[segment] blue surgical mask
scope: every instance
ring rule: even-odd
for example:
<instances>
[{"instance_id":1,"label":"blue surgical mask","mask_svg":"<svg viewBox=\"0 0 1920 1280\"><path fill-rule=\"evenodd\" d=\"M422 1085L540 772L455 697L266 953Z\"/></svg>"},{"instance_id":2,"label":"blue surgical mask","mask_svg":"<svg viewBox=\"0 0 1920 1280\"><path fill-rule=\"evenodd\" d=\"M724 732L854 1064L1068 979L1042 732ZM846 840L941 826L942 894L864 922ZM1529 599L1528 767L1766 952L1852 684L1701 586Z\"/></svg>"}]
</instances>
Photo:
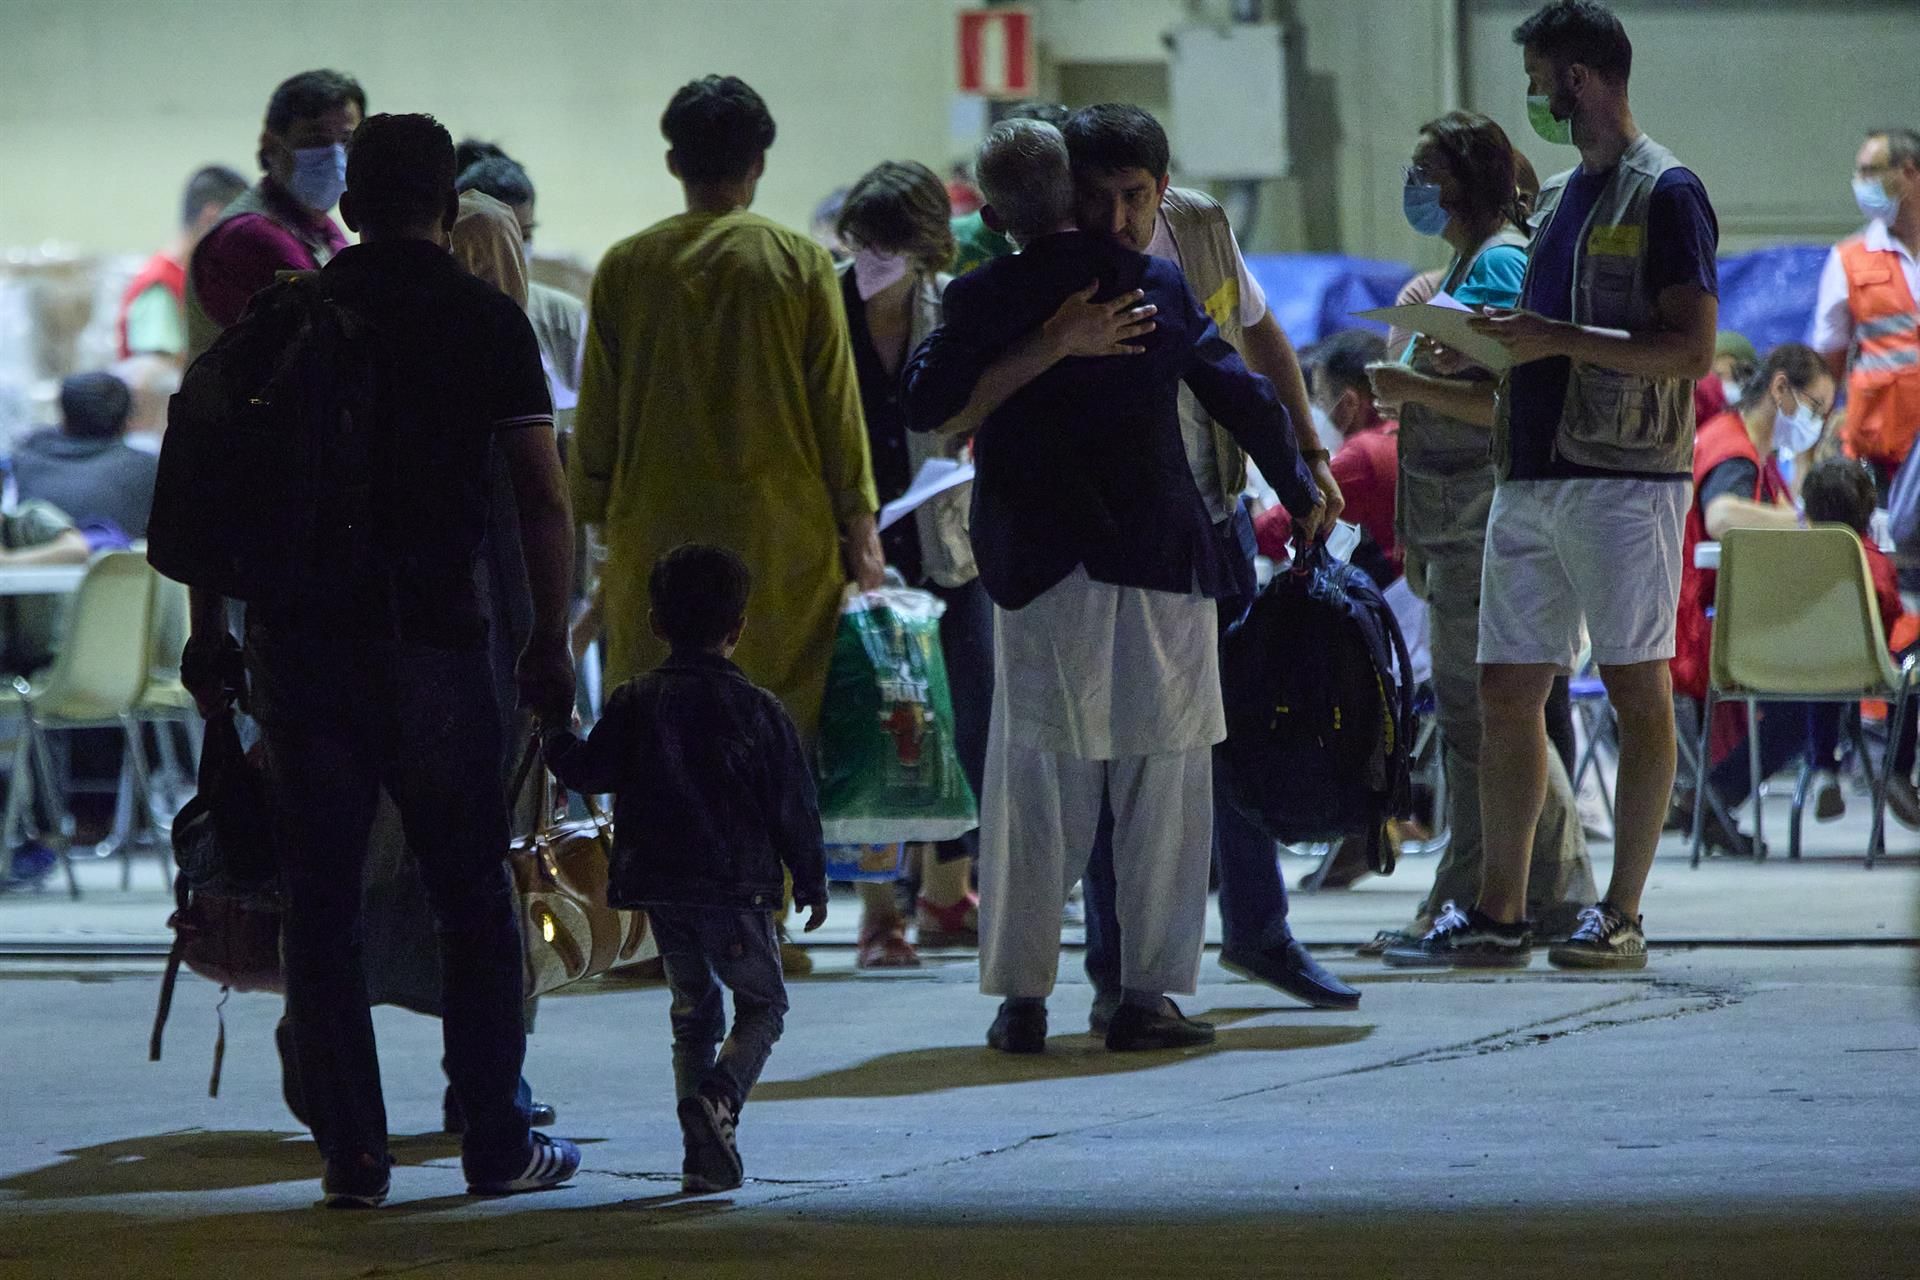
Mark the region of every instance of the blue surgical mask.
<instances>
[{"instance_id":1,"label":"blue surgical mask","mask_svg":"<svg viewBox=\"0 0 1920 1280\"><path fill-rule=\"evenodd\" d=\"M1883 179L1856 177L1852 181L1853 194L1860 212L1869 220L1891 223L1898 213L1899 201L1895 200L1887 193Z\"/></svg>"},{"instance_id":2,"label":"blue surgical mask","mask_svg":"<svg viewBox=\"0 0 1920 1280\"><path fill-rule=\"evenodd\" d=\"M1440 188L1437 184L1425 182L1408 182L1403 189L1403 212L1410 226L1418 233L1427 236L1439 236L1450 222L1450 216L1440 203Z\"/></svg>"},{"instance_id":3,"label":"blue surgical mask","mask_svg":"<svg viewBox=\"0 0 1920 1280\"><path fill-rule=\"evenodd\" d=\"M335 207L346 188L347 153L344 145L334 145L293 150L293 170L287 185L290 193L304 206L317 213L326 213Z\"/></svg>"}]
</instances>

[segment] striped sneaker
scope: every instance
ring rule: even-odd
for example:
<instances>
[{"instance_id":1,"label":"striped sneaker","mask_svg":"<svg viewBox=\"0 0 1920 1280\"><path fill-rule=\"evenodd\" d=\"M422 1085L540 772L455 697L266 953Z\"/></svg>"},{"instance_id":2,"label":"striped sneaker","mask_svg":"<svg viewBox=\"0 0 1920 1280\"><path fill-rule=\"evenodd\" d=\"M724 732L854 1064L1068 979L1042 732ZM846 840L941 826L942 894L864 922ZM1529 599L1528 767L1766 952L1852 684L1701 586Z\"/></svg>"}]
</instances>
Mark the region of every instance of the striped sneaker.
<instances>
[{"instance_id":1,"label":"striped sneaker","mask_svg":"<svg viewBox=\"0 0 1920 1280\"><path fill-rule=\"evenodd\" d=\"M1641 969L1647 965L1647 948L1640 917L1629 917L1605 902L1581 910L1578 926L1567 940L1550 948L1548 961L1556 967L1583 969Z\"/></svg>"},{"instance_id":2,"label":"striped sneaker","mask_svg":"<svg viewBox=\"0 0 1920 1280\"><path fill-rule=\"evenodd\" d=\"M1464 912L1449 900L1427 934L1414 941L1389 945L1382 954L1383 963L1394 968L1526 968L1531 962L1533 942L1530 925L1524 921L1508 924L1496 922L1473 907Z\"/></svg>"},{"instance_id":3,"label":"striped sneaker","mask_svg":"<svg viewBox=\"0 0 1920 1280\"><path fill-rule=\"evenodd\" d=\"M386 1154L361 1154L338 1162L328 1161L322 1180L323 1196L320 1206L330 1209L368 1209L380 1207L390 1194L390 1174L393 1158Z\"/></svg>"},{"instance_id":4,"label":"striped sneaker","mask_svg":"<svg viewBox=\"0 0 1920 1280\"><path fill-rule=\"evenodd\" d=\"M730 1100L704 1089L679 1102L677 1111L684 1137L683 1192L690 1194L708 1194L733 1190L743 1185L743 1166L736 1143L738 1115Z\"/></svg>"},{"instance_id":5,"label":"striped sneaker","mask_svg":"<svg viewBox=\"0 0 1920 1280\"><path fill-rule=\"evenodd\" d=\"M514 1178L469 1182L468 1194L496 1196L551 1189L563 1185L573 1177L581 1164L581 1151L570 1141L535 1131L530 1134L532 1150L526 1169Z\"/></svg>"}]
</instances>

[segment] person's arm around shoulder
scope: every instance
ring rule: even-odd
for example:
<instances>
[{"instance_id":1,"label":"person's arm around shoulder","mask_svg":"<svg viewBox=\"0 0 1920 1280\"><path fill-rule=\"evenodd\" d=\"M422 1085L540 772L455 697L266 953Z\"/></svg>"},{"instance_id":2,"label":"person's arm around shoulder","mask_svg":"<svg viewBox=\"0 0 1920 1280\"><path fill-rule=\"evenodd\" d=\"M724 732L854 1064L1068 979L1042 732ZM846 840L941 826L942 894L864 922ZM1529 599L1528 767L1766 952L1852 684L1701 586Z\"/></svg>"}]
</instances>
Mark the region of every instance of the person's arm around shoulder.
<instances>
[{"instance_id":1,"label":"person's arm around shoulder","mask_svg":"<svg viewBox=\"0 0 1920 1280\"><path fill-rule=\"evenodd\" d=\"M763 809L773 820L772 844L793 882L793 903L809 910L804 932L816 931L828 918L828 901L823 834L812 765L790 716L774 695L761 690L768 784L772 791Z\"/></svg>"},{"instance_id":2,"label":"person's arm around shoulder","mask_svg":"<svg viewBox=\"0 0 1920 1280\"><path fill-rule=\"evenodd\" d=\"M564 786L578 793L590 795L617 792L622 785L626 766L631 757L637 697L632 685L623 685L609 698L599 721L584 740L563 720L544 727L542 741L547 767Z\"/></svg>"},{"instance_id":3,"label":"person's arm around shoulder","mask_svg":"<svg viewBox=\"0 0 1920 1280\"><path fill-rule=\"evenodd\" d=\"M1670 182L1663 178L1651 197L1645 236L1648 249L1647 271L1655 290L1655 326L1635 333L1549 319L1528 311L1505 311L1474 318L1471 327L1505 346L1518 364L1559 356L1589 365L1647 379L1696 381L1711 372L1718 321L1717 274L1717 220L1697 177L1677 170L1682 176Z\"/></svg>"},{"instance_id":4,"label":"person's arm around shoulder","mask_svg":"<svg viewBox=\"0 0 1920 1280\"><path fill-rule=\"evenodd\" d=\"M1014 395L1063 359L1140 355L1144 349L1135 341L1153 330L1156 307L1143 303L1144 292L1132 289L1106 301L1094 301L1100 287L1097 281L1067 297L1046 322L996 352L968 339L964 322L955 323L955 290L978 282L962 277L947 294L947 321L916 354L909 372L909 418L915 429L950 436L970 435ZM957 310L968 315L964 296Z\"/></svg>"}]
</instances>

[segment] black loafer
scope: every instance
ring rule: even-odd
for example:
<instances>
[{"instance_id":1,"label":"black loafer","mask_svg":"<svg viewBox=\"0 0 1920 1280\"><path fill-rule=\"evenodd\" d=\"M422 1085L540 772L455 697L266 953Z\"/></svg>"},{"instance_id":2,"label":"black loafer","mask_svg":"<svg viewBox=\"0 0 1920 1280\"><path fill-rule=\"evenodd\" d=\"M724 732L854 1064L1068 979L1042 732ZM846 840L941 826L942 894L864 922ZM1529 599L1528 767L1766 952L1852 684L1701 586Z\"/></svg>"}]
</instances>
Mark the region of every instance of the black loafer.
<instances>
[{"instance_id":1,"label":"black loafer","mask_svg":"<svg viewBox=\"0 0 1920 1280\"><path fill-rule=\"evenodd\" d=\"M1038 1054L1044 1051L1047 1032L1047 1013L1044 1004L1014 1004L1010 1001L1003 1003L987 1035L988 1047L1010 1054Z\"/></svg>"},{"instance_id":2,"label":"black loafer","mask_svg":"<svg viewBox=\"0 0 1920 1280\"><path fill-rule=\"evenodd\" d=\"M1337 1010L1357 1009L1362 993L1341 980L1318 962L1301 942L1290 938L1285 944L1262 950L1231 950L1222 952L1220 962L1223 968L1242 977L1268 985L1314 1008Z\"/></svg>"},{"instance_id":3,"label":"black loafer","mask_svg":"<svg viewBox=\"0 0 1920 1280\"><path fill-rule=\"evenodd\" d=\"M1171 1000L1164 1000L1161 1010L1149 1010L1137 1005L1123 1003L1113 1016L1107 1030L1106 1047L1113 1052L1130 1052L1195 1047L1213 1043L1216 1037L1212 1024L1187 1019Z\"/></svg>"}]
</instances>

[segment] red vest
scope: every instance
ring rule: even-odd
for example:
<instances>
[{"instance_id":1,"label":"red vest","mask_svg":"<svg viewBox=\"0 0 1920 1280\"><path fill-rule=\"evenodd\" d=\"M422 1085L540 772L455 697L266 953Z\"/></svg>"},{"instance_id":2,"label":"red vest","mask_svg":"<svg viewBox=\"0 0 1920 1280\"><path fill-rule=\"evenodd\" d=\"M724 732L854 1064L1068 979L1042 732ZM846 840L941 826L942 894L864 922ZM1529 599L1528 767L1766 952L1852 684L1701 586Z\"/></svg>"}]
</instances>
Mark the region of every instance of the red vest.
<instances>
[{"instance_id":1,"label":"red vest","mask_svg":"<svg viewBox=\"0 0 1920 1280\"><path fill-rule=\"evenodd\" d=\"M1853 326L1853 349L1850 354L1845 442L1855 456L1893 467L1905 461L1920 430L1920 307L1912 295L1896 253L1868 250L1863 237L1843 242L1837 250L1849 284L1848 303Z\"/></svg>"},{"instance_id":2,"label":"red vest","mask_svg":"<svg viewBox=\"0 0 1920 1280\"><path fill-rule=\"evenodd\" d=\"M1770 504L1790 495L1771 457L1762 461L1747 432L1743 419L1731 410L1710 420L1697 432L1693 468L1695 498L1688 511L1685 526L1675 655L1670 664L1676 692L1704 702L1708 684L1712 621L1708 612L1713 605L1718 573L1694 567L1695 547L1709 539L1699 491L1707 476L1721 464L1741 458L1755 464L1759 469L1753 500Z\"/></svg>"},{"instance_id":3,"label":"red vest","mask_svg":"<svg viewBox=\"0 0 1920 1280\"><path fill-rule=\"evenodd\" d=\"M186 274L184 266L164 253L156 253L130 282L120 301L116 318L116 343L120 360L135 354L128 347L127 323L129 311L134 301L142 294L156 285L164 286L181 307L185 304Z\"/></svg>"}]
</instances>

